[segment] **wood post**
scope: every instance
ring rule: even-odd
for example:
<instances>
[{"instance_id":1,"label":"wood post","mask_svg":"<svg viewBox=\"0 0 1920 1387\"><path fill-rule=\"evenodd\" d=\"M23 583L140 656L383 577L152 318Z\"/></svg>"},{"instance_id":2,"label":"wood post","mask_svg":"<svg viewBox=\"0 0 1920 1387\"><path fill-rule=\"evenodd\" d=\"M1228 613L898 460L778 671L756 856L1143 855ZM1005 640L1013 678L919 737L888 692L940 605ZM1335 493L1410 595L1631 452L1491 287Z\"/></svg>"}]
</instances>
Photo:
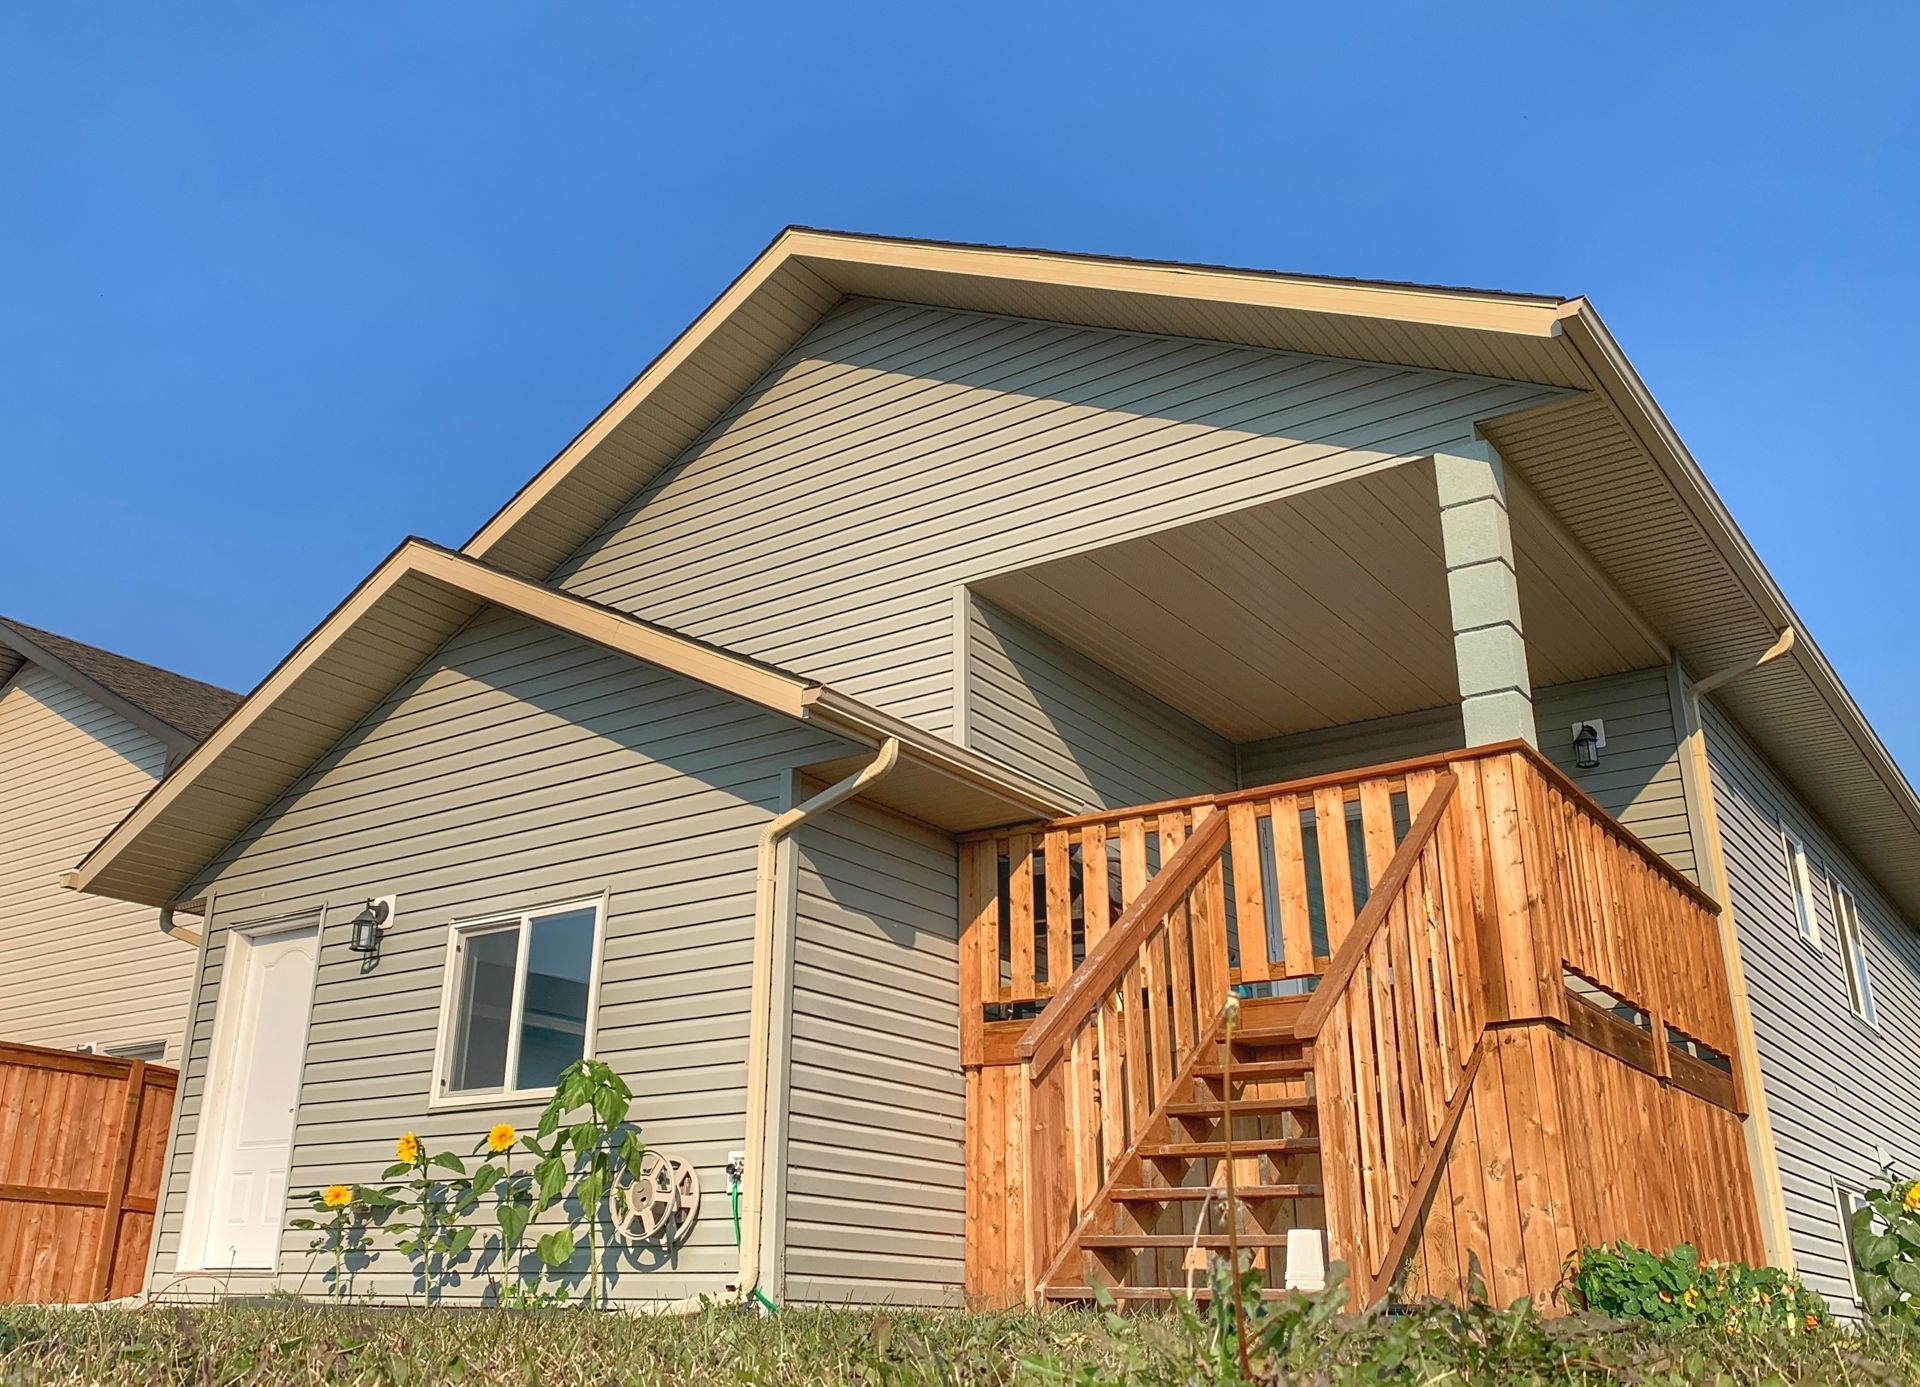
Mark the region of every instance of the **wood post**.
<instances>
[{"instance_id":1,"label":"wood post","mask_svg":"<svg viewBox=\"0 0 1920 1387\"><path fill-rule=\"evenodd\" d=\"M119 1245L125 1198L135 1151L141 1105L146 1083L146 1060L134 1059L124 1082L124 1093L116 1136L115 1153L107 1188L97 1255L88 1299L94 1301L106 1300L115 1255Z\"/></svg>"}]
</instances>

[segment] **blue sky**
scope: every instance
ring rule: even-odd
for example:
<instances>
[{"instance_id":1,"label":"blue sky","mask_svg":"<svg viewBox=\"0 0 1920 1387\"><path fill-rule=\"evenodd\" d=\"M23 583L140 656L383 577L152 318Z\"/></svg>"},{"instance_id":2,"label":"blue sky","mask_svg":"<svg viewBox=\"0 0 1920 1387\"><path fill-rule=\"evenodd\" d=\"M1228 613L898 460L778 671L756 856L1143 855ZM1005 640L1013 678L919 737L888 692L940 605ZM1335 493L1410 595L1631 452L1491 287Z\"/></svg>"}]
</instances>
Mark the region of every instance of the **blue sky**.
<instances>
[{"instance_id":1,"label":"blue sky","mask_svg":"<svg viewBox=\"0 0 1920 1387\"><path fill-rule=\"evenodd\" d=\"M571 2L565 5L50 5L9 7L0 19L0 612L244 690L408 532L458 545L787 223L1590 296L1911 778L1920 767L1912 407L1920 368L1920 87L1911 70L1920 24L1910 6L1557 5L1194 6L668 6Z\"/></svg>"}]
</instances>

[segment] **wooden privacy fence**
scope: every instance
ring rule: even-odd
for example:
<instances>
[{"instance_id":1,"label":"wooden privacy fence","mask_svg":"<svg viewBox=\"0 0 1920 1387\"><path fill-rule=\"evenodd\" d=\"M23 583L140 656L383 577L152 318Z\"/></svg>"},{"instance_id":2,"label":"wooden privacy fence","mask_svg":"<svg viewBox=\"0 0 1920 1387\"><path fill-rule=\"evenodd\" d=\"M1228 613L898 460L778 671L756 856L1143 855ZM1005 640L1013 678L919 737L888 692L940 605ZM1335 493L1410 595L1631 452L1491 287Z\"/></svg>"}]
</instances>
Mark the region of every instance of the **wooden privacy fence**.
<instances>
[{"instance_id":1,"label":"wooden privacy fence","mask_svg":"<svg viewBox=\"0 0 1920 1387\"><path fill-rule=\"evenodd\" d=\"M177 1079L176 1070L143 1062L0 1042L0 1302L89 1302L135 1294L142 1284Z\"/></svg>"},{"instance_id":2,"label":"wooden privacy fence","mask_svg":"<svg viewBox=\"0 0 1920 1387\"><path fill-rule=\"evenodd\" d=\"M969 1291L986 1298L1042 1284L1075 1226L1214 1033L1229 986L1250 994L1313 992L1297 1034L1312 1043L1330 1235L1337 1254L1357 1266L1356 1293L1380 1293L1415 1249L1430 1199L1456 1179L1445 1167L1496 1028L1542 1024L1719 1110L1706 1132L1715 1151L1745 1108L1715 903L1598 807L1533 749L1516 742L1256 789L1157 804L975 835L962 845L961 1048L968 1075ZM1567 1094L1569 1123L1590 1098L1597 1116L1602 1094ZM1731 1196L1751 1204L1743 1180Z\"/></svg>"}]
</instances>

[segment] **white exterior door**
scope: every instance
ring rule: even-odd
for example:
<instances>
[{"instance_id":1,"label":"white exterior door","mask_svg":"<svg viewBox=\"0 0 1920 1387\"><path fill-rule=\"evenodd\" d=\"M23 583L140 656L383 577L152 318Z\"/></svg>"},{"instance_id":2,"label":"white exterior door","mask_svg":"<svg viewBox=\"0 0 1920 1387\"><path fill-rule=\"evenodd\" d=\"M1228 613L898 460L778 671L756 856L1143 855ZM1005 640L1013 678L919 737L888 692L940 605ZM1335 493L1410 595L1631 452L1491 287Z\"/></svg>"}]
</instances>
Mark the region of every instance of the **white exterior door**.
<instances>
[{"instance_id":1,"label":"white exterior door","mask_svg":"<svg viewBox=\"0 0 1920 1387\"><path fill-rule=\"evenodd\" d=\"M221 1088L217 1121L206 1130L217 1134L204 1210L206 1233L202 1261L203 1267L274 1268L286 1196L301 1064L317 954L317 929L309 927L229 942L229 957L237 953L234 1027L223 1036L222 1057L228 1078Z\"/></svg>"}]
</instances>

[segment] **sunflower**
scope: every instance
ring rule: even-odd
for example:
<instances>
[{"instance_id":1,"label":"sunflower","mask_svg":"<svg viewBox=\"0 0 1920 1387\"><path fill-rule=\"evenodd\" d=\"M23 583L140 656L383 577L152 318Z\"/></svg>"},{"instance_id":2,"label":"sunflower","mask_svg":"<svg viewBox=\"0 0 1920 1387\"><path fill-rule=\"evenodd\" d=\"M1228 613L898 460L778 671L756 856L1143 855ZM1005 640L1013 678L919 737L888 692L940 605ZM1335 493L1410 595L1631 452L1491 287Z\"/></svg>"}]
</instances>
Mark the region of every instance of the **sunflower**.
<instances>
[{"instance_id":1,"label":"sunflower","mask_svg":"<svg viewBox=\"0 0 1920 1387\"><path fill-rule=\"evenodd\" d=\"M322 1192L321 1199L326 1208L340 1208L352 1203L353 1193L350 1186L339 1184L328 1185Z\"/></svg>"},{"instance_id":2,"label":"sunflower","mask_svg":"<svg viewBox=\"0 0 1920 1387\"><path fill-rule=\"evenodd\" d=\"M512 1148L517 1138L516 1129L509 1123L501 1122L493 1125L488 1132L487 1140L489 1151L496 1153L506 1152Z\"/></svg>"},{"instance_id":3,"label":"sunflower","mask_svg":"<svg viewBox=\"0 0 1920 1387\"><path fill-rule=\"evenodd\" d=\"M403 1134L396 1144L395 1153L397 1161L409 1165L417 1165L420 1159L420 1145L416 1134L410 1131Z\"/></svg>"},{"instance_id":4,"label":"sunflower","mask_svg":"<svg viewBox=\"0 0 1920 1387\"><path fill-rule=\"evenodd\" d=\"M1920 1210L1920 1181L1916 1181L1908 1186L1902 1201L1906 1211L1910 1213Z\"/></svg>"}]
</instances>

